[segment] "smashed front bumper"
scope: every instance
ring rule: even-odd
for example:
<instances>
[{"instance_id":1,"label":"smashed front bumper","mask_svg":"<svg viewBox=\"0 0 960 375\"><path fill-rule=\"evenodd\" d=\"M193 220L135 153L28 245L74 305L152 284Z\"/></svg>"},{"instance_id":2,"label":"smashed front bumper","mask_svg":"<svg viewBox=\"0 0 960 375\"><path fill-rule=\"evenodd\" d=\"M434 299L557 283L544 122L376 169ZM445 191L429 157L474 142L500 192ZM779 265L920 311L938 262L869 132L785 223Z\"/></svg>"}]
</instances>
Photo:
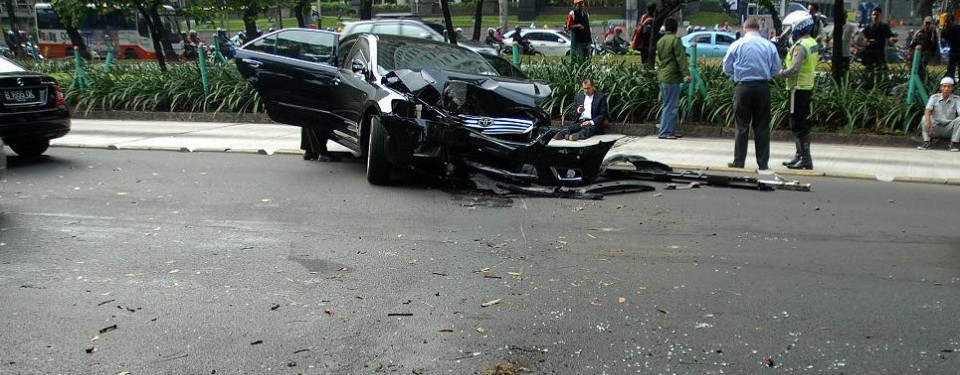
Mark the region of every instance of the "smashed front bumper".
<instances>
[{"instance_id":1,"label":"smashed front bumper","mask_svg":"<svg viewBox=\"0 0 960 375\"><path fill-rule=\"evenodd\" d=\"M547 145L557 131L546 131L527 142L506 140L485 135L479 132L459 126L454 126L441 121L402 117L394 115L383 115L381 122L388 134L390 148L389 157L393 165L408 166L419 171L443 177L467 177L467 172L474 171L517 182L557 186L581 186L593 182L599 175L604 157L615 142L600 142L592 145L559 147Z\"/></svg>"}]
</instances>

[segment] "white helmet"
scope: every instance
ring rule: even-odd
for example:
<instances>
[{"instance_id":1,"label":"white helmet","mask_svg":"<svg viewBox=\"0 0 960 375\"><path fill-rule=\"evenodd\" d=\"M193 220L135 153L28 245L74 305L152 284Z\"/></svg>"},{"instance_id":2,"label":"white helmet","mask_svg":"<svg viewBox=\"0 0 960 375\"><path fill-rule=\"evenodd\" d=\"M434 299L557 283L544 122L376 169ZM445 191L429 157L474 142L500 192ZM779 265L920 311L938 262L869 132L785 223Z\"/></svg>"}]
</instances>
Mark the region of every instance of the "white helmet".
<instances>
[{"instance_id":1,"label":"white helmet","mask_svg":"<svg viewBox=\"0 0 960 375\"><path fill-rule=\"evenodd\" d=\"M813 17L805 10L799 10L792 12L785 17L782 22L785 27L789 27L792 36L796 37L803 34L808 34L813 30L814 24Z\"/></svg>"}]
</instances>

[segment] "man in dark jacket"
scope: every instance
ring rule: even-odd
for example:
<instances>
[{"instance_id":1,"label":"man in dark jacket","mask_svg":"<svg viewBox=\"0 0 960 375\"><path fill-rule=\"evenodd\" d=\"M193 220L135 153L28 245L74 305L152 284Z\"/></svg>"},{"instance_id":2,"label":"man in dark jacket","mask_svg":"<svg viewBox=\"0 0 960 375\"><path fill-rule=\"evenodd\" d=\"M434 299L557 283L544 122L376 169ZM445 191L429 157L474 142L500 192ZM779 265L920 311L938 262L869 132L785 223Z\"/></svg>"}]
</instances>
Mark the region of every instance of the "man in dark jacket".
<instances>
[{"instance_id":1,"label":"man in dark jacket","mask_svg":"<svg viewBox=\"0 0 960 375\"><path fill-rule=\"evenodd\" d=\"M601 133L608 116L608 105L605 96L596 90L592 78L587 77L582 80L582 92L576 95L569 117L573 122L565 127L553 139L564 139L572 141L582 140Z\"/></svg>"},{"instance_id":2,"label":"man in dark jacket","mask_svg":"<svg viewBox=\"0 0 960 375\"><path fill-rule=\"evenodd\" d=\"M955 77L957 66L960 65L960 26L955 23L952 17L948 15L946 19L946 25L941 33L941 37L950 47L948 67L945 76L950 77Z\"/></svg>"},{"instance_id":3,"label":"man in dark jacket","mask_svg":"<svg viewBox=\"0 0 960 375\"><path fill-rule=\"evenodd\" d=\"M887 66L886 57L886 44L888 41L895 42L896 40L892 31L888 24L881 21L882 13L882 8L874 8L871 12L871 23L862 30L862 34L865 39L865 46L862 53L862 62L865 68L871 75L872 82L874 73L878 70L885 70Z\"/></svg>"},{"instance_id":4,"label":"man in dark jacket","mask_svg":"<svg viewBox=\"0 0 960 375\"><path fill-rule=\"evenodd\" d=\"M938 47L938 39L932 16L925 17L923 26L915 32L909 46L911 50L910 58L912 59L913 48L920 47L921 53L920 65L918 69L918 75L921 80L925 80L927 75L927 65L934 61Z\"/></svg>"}]
</instances>

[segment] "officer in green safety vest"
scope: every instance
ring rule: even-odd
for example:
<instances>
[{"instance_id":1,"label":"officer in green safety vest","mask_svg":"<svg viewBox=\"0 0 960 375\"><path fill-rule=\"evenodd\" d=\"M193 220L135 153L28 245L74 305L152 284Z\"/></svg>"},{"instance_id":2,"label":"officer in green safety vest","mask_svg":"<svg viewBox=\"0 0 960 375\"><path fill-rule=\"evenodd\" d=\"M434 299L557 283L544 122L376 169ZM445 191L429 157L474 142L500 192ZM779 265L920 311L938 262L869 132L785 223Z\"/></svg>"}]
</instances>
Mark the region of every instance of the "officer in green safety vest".
<instances>
[{"instance_id":1,"label":"officer in green safety vest","mask_svg":"<svg viewBox=\"0 0 960 375\"><path fill-rule=\"evenodd\" d=\"M791 129L795 136L796 146L796 151L794 159L782 163L789 169L814 169L810 149L810 139L811 127L808 121L810 110L810 103L815 82L816 66L819 60L819 44L811 35L814 25L814 19L807 11L795 11L784 18L783 24L790 27L794 44L784 61L787 68L780 71L776 77L786 79L786 87L790 92L790 113L789 117Z\"/></svg>"}]
</instances>

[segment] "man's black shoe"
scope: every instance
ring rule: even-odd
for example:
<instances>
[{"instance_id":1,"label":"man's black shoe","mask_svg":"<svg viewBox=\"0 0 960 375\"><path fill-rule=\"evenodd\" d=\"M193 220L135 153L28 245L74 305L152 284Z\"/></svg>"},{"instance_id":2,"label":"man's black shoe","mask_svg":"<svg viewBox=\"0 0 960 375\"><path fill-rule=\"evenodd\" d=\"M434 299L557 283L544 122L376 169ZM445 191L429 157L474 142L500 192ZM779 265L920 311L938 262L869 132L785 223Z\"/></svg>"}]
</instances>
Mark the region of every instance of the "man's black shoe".
<instances>
[{"instance_id":1,"label":"man's black shoe","mask_svg":"<svg viewBox=\"0 0 960 375\"><path fill-rule=\"evenodd\" d=\"M303 155L303 160L310 161L319 159L318 158L320 153L306 152Z\"/></svg>"},{"instance_id":2,"label":"man's black shoe","mask_svg":"<svg viewBox=\"0 0 960 375\"><path fill-rule=\"evenodd\" d=\"M738 164L734 162L731 162L726 165L730 168L744 168L744 165L742 164Z\"/></svg>"},{"instance_id":3,"label":"man's black shoe","mask_svg":"<svg viewBox=\"0 0 960 375\"><path fill-rule=\"evenodd\" d=\"M340 157L333 154L325 153L324 154L320 154L316 160L317 160L321 162L337 162L342 161Z\"/></svg>"},{"instance_id":4,"label":"man's black shoe","mask_svg":"<svg viewBox=\"0 0 960 375\"><path fill-rule=\"evenodd\" d=\"M813 165L812 160L806 159L801 158L799 161L793 164L787 166L788 169L795 169L811 170L813 169Z\"/></svg>"}]
</instances>

